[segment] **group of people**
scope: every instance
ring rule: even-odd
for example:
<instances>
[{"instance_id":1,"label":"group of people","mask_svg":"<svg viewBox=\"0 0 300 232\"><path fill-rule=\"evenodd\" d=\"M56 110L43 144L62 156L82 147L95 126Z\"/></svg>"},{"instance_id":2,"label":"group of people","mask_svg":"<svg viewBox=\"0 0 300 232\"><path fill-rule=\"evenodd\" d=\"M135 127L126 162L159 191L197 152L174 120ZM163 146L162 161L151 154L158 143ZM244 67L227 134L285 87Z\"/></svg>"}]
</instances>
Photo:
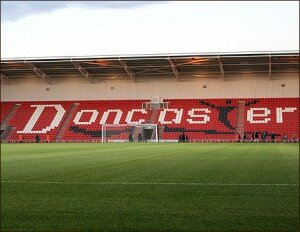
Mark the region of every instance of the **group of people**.
<instances>
[{"instance_id":1,"label":"group of people","mask_svg":"<svg viewBox=\"0 0 300 232\"><path fill-rule=\"evenodd\" d=\"M134 142L134 134L133 133L129 133L129 139L128 137L129 142ZM138 133L138 142L142 142L142 134L140 133Z\"/></svg>"},{"instance_id":2,"label":"group of people","mask_svg":"<svg viewBox=\"0 0 300 232\"><path fill-rule=\"evenodd\" d=\"M292 137L292 140L295 144L297 141L296 133L294 133ZM282 140L282 142L288 142L288 138L286 134L284 134Z\"/></svg>"},{"instance_id":3,"label":"group of people","mask_svg":"<svg viewBox=\"0 0 300 232\"><path fill-rule=\"evenodd\" d=\"M178 142L188 142L188 135L183 132L183 133L179 135L179 137Z\"/></svg>"},{"instance_id":4,"label":"group of people","mask_svg":"<svg viewBox=\"0 0 300 232\"><path fill-rule=\"evenodd\" d=\"M256 132L252 132L251 137L251 141L254 142L259 142L259 134L256 130Z\"/></svg>"},{"instance_id":5,"label":"group of people","mask_svg":"<svg viewBox=\"0 0 300 232\"><path fill-rule=\"evenodd\" d=\"M244 133L242 139L239 133L236 133L235 138L236 142L259 142L259 132L252 132L251 135L251 139L247 138L247 135L248 134ZM273 132L269 134L266 132L262 132L261 135L261 141L263 142L267 142L267 136L271 136L270 137L271 142L276 142L276 136L274 132ZM179 136L178 142L188 142L188 135L183 132ZM282 142L288 142L288 139L287 134L284 134L282 138ZM133 142L134 140L134 136L131 132L129 135L129 142ZM296 133L294 133L292 137L292 141L295 143L297 142ZM40 142L40 138L38 134L36 134L35 137L35 142L38 143ZM46 134L46 141L44 142L49 143L50 141L50 135L48 134ZM21 133L19 136L19 143L23 143L23 136ZM142 140L142 136L140 132L138 135L138 141L141 142Z\"/></svg>"},{"instance_id":6,"label":"group of people","mask_svg":"<svg viewBox=\"0 0 300 232\"><path fill-rule=\"evenodd\" d=\"M241 140L240 134L236 133L236 141L239 142L241 141L246 142L259 142L259 132L253 132L252 131L251 136L250 140L249 137L248 139L246 133L243 134L243 139ZM261 135L261 140L262 142L266 142L267 141L267 137L268 133L266 132L262 132ZM271 141L273 136L275 139L275 135L273 132L271 135Z\"/></svg>"},{"instance_id":7,"label":"group of people","mask_svg":"<svg viewBox=\"0 0 300 232\"><path fill-rule=\"evenodd\" d=\"M289 142L288 138L287 134L285 132L282 138L282 142L284 143ZM296 143L297 141L297 136L295 132L292 136L292 140L290 142L292 142ZM271 134L271 139L274 143L275 139L275 135L273 139Z\"/></svg>"},{"instance_id":8,"label":"group of people","mask_svg":"<svg viewBox=\"0 0 300 232\"><path fill-rule=\"evenodd\" d=\"M40 138L39 134L36 134L35 137L35 143L39 143L40 142ZM21 133L19 136L19 143L23 143L24 141L23 140L23 136ZM45 142L48 143L50 142L50 135L48 134L46 134L46 138Z\"/></svg>"},{"instance_id":9,"label":"group of people","mask_svg":"<svg viewBox=\"0 0 300 232\"><path fill-rule=\"evenodd\" d=\"M236 134L235 138L236 142L242 142L240 141L247 142L259 142L259 134L261 134L261 141L263 142L267 142L267 136L271 136L270 137L271 142L276 142L276 137L277 135L273 132L268 134L267 132L260 132L262 133L257 132L253 132L252 131L251 136L250 140L249 137L248 139L246 133L243 134L243 138L241 140L241 137L239 133L236 133ZM285 133L282 137L282 142L288 142L288 138L286 134ZM296 135L294 132L292 139L294 143L298 141L296 139Z\"/></svg>"}]
</instances>

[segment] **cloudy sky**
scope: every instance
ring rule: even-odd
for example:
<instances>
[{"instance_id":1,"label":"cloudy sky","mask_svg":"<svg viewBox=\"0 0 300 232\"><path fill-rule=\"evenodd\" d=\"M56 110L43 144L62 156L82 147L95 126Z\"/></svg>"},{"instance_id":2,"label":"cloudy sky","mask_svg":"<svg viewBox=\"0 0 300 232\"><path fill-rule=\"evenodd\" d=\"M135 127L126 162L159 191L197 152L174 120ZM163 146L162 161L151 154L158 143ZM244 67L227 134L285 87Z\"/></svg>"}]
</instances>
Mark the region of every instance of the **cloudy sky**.
<instances>
[{"instance_id":1,"label":"cloudy sky","mask_svg":"<svg viewBox=\"0 0 300 232\"><path fill-rule=\"evenodd\" d=\"M299 1L238 2L172 1L150 1L146 2L140 1L93 2L51 1L1 1L1 58L22 57L68 56L111 55L140 54L175 53L226 52L251 51L266 51L299 50Z\"/></svg>"}]
</instances>

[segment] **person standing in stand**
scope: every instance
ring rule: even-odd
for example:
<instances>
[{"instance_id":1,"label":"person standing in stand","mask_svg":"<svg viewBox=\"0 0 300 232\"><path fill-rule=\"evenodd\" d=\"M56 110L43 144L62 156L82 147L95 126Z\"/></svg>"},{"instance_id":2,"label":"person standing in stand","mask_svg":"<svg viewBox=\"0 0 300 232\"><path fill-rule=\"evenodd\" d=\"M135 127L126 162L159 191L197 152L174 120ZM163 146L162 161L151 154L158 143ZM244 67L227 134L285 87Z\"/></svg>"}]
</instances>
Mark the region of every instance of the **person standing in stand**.
<instances>
[{"instance_id":1,"label":"person standing in stand","mask_svg":"<svg viewBox=\"0 0 300 232\"><path fill-rule=\"evenodd\" d=\"M287 142L288 138L286 134L284 134L283 137L283 141L284 143Z\"/></svg>"},{"instance_id":2,"label":"person standing in stand","mask_svg":"<svg viewBox=\"0 0 300 232\"><path fill-rule=\"evenodd\" d=\"M182 134L180 132L178 142L182 142Z\"/></svg>"},{"instance_id":3,"label":"person standing in stand","mask_svg":"<svg viewBox=\"0 0 300 232\"><path fill-rule=\"evenodd\" d=\"M257 131L255 133L255 142L259 142L259 135Z\"/></svg>"},{"instance_id":4,"label":"person standing in stand","mask_svg":"<svg viewBox=\"0 0 300 232\"><path fill-rule=\"evenodd\" d=\"M184 132L183 131L182 138L182 142L186 142L186 137Z\"/></svg>"},{"instance_id":5,"label":"person standing in stand","mask_svg":"<svg viewBox=\"0 0 300 232\"><path fill-rule=\"evenodd\" d=\"M50 143L50 135L48 134L46 134L46 142L49 143Z\"/></svg>"},{"instance_id":6,"label":"person standing in stand","mask_svg":"<svg viewBox=\"0 0 300 232\"><path fill-rule=\"evenodd\" d=\"M265 144L266 140L267 132L262 132L261 139L262 137L262 142L264 142Z\"/></svg>"},{"instance_id":7,"label":"person standing in stand","mask_svg":"<svg viewBox=\"0 0 300 232\"><path fill-rule=\"evenodd\" d=\"M240 137L239 133L236 133L235 140L236 138L236 142L240 142Z\"/></svg>"},{"instance_id":8,"label":"person standing in stand","mask_svg":"<svg viewBox=\"0 0 300 232\"><path fill-rule=\"evenodd\" d=\"M35 138L35 142L38 143L39 143L40 139L38 134L36 134Z\"/></svg>"},{"instance_id":9,"label":"person standing in stand","mask_svg":"<svg viewBox=\"0 0 300 232\"><path fill-rule=\"evenodd\" d=\"M251 137L251 141L254 142L255 140L255 134L256 133L252 132Z\"/></svg>"},{"instance_id":10,"label":"person standing in stand","mask_svg":"<svg viewBox=\"0 0 300 232\"><path fill-rule=\"evenodd\" d=\"M247 142L247 138L246 133L244 133L243 138L243 142Z\"/></svg>"},{"instance_id":11,"label":"person standing in stand","mask_svg":"<svg viewBox=\"0 0 300 232\"><path fill-rule=\"evenodd\" d=\"M22 143L23 141L23 135L21 133L19 136L19 143Z\"/></svg>"},{"instance_id":12,"label":"person standing in stand","mask_svg":"<svg viewBox=\"0 0 300 232\"><path fill-rule=\"evenodd\" d=\"M293 142L296 143L296 133L294 133L293 136Z\"/></svg>"},{"instance_id":13,"label":"person standing in stand","mask_svg":"<svg viewBox=\"0 0 300 232\"><path fill-rule=\"evenodd\" d=\"M273 131L271 134L271 142L273 142L274 144L275 140L275 133Z\"/></svg>"}]
</instances>

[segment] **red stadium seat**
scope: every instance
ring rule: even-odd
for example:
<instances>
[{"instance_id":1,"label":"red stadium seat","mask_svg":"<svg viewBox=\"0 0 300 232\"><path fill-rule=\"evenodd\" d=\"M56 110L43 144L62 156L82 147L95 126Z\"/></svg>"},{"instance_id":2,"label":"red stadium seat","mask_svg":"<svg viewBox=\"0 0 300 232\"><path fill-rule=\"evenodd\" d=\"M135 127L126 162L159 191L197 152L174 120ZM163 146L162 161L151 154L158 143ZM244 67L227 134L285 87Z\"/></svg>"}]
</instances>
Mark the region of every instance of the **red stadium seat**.
<instances>
[{"instance_id":1,"label":"red stadium seat","mask_svg":"<svg viewBox=\"0 0 300 232\"><path fill-rule=\"evenodd\" d=\"M184 132L187 134L190 141L233 141L235 137L236 131L237 111L238 101L242 100L245 102L244 123L244 131L249 138L251 133L256 131L260 134L267 131L269 137L270 133L274 132L278 141L285 132L290 139L295 133L299 139L299 98L260 98L256 99L164 99L170 104L168 109L161 109L151 112L151 110L145 110L141 112L142 108L142 104L146 100L120 100L76 101L79 105L63 126L67 130L63 133L62 141L101 141L101 136L102 124L127 124L131 122L148 123L158 124L162 128L160 136L160 140L178 140L180 134ZM55 140L65 120L66 120L74 101L39 101L37 102L17 102L22 105L15 113L13 117L8 123L11 126L16 128L10 135L8 139L12 141L17 141L21 133L24 141L34 141L36 133L40 135L41 141L46 141L46 134L50 135L51 141ZM1 102L1 121L3 121L14 104L13 102ZM122 133L117 130L109 136L118 139L128 140L128 133Z\"/></svg>"}]
</instances>

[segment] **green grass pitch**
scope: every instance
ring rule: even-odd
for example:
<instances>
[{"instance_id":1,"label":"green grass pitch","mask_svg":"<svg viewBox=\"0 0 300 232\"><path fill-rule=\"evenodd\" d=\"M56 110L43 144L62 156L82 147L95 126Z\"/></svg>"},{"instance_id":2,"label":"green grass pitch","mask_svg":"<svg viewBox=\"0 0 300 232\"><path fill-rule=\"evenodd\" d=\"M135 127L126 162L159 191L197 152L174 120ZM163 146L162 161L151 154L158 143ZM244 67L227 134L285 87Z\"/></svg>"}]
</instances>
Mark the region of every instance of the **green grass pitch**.
<instances>
[{"instance_id":1,"label":"green grass pitch","mask_svg":"<svg viewBox=\"0 0 300 232\"><path fill-rule=\"evenodd\" d=\"M1 144L1 231L298 231L299 221L299 144L173 144L119 143L99 144Z\"/></svg>"}]
</instances>

